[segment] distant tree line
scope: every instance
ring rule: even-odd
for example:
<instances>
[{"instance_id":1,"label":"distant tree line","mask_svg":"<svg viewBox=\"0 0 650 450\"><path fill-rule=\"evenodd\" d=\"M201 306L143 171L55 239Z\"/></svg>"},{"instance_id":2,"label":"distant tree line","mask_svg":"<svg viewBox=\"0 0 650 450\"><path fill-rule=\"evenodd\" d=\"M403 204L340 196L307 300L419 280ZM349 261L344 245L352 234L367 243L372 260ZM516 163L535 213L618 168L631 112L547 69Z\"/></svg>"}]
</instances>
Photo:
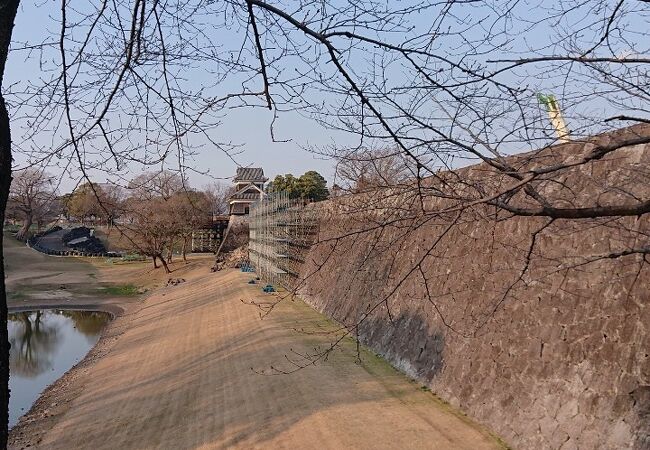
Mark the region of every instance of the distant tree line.
<instances>
[{"instance_id":1,"label":"distant tree line","mask_svg":"<svg viewBox=\"0 0 650 450\"><path fill-rule=\"evenodd\" d=\"M212 223L213 216L227 214L229 197L233 192L233 187L216 182L199 189L192 188L188 181L175 172L165 170L145 172L133 178L124 186L86 181L78 185L72 192L59 195L56 188L55 177L45 171L31 168L16 173L12 184L6 220L22 225L16 237L24 241L28 239L35 224L38 231L55 221L92 226L104 226L117 229L123 250L133 251L151 258L155 269L161 265L167 272L175 250L180 252L185 261L193 232ZM328 198L327 181L317 171L308 171L297 178L291 174L279 175L267 186L267 193L286 191L291 198L300 198L306 201L320 201Z\"/></svg>"},{"instance_id":2,"label":"distant tree line","mask_svg":"<svg viewBox=\"0 0 650 450\"><path fill-rule=\"evenodd\" d=\"M58 195L53 176L42 170L28 169L16 173L11 188L7 220L22 225L15 237L24 241L28 239L33 225L39 230L49 223L60 220L73 224L96 226L102 225L117 229L126 250L133 251L151 258L156 269L159 263L168 271L174 250L180 251L184 261L195 229L211 225L213 216L226 214L228 210L228 198L233 188L220 183L213 183L200 190L194 189L177 173L168 171L146 172L133 178L125 187L104 183L84 182L68 194Z\"/></svg>"}]
</instances>

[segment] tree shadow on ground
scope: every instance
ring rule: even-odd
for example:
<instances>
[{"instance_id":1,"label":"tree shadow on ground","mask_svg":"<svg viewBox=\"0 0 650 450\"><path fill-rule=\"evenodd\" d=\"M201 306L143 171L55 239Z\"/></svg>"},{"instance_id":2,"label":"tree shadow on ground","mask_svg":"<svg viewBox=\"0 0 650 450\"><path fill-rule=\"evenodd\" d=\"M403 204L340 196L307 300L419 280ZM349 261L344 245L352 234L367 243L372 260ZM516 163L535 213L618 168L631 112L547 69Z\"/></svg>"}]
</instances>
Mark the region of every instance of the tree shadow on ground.
<instances>
[{"instance_id":1,"label":"tree shadow on ground","mask_svg":"<svg viewBox=\"0 0 650 450\"><path fill-rule=\"evenodd\" d=\"M252 369L263 369L279 364L285 369L293 367L284 356L309 352L330 342L329 336L302 334L295 329L308 329L324 319L319 314L288 302L265 320L260 320L257 311L237 298L255 293L241 276L230 276L223 282L204 280L193 283L202 295L187 294L187 289L169 289L166 296L153 299L141 309L133 323L111 349L109 357L98 362L84 377L85 389L43 443L47 448L73 448L91 445L96 448L146 448L248 447L275 445L296 429L310 433L300 441L315 446L336 446L342 436L349 440L381 442L381 437L417 440L438 436L442 443L456 442L455 448L471 448L447 432L441 434L417 408L412 410L403 407L423 392L391 369L377 382L361 364L355 364L354 346L350 343L335 351L322 364L287 375L261 375ZM429 338L435 354L441 354L441 344L435 336ZM395 426L397 419L409 425L402 430ZM401 326L413 326L413 322L405 319ZM326 429L310 426L305 423L324 425ZM185 327L173 326L180 321Z\"/></svg>"}]
</instances>

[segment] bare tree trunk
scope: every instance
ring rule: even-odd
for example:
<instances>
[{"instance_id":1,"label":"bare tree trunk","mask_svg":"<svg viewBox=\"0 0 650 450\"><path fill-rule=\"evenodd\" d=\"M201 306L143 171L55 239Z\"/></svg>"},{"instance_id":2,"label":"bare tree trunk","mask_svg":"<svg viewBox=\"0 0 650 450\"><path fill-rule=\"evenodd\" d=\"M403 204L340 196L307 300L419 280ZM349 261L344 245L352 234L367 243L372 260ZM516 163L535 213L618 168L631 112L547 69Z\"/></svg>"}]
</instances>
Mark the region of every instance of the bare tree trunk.
<instances>
[{"instance_id":1,"label":"bare tree trunk","mask_svg":"<svg viewBox=\"0 0 650 450\"><path fill-rule=\"evenodd\" d=\"M2 84L14 22L20 0L0 0L0 225L4 225L5 212L11 181L11 165L12 159L10 125L9 117L4 100ZM9 373L9 354L10 346L8 341L7 320L7 299L5 282L3 249L2 244L4 234L0 233L0 448L6 448L8 439Z\"/></svg>"},{"instance_id":2,"label":"bare tree trunk","mask_svg":"<svg viewBox=\"0 0 650 450\"><path fill-rule=\"evenodd\" d=\"M171 270L170 270L168 265L166 261L165 260L162 255L158 255L158 257L160 260L166 273L171 273Z\"/></svg>"},{"instance_id":3,"label":"bare tree trunk","mask_svg":"<svg viewBox=\"0 0 650 450\"><path fill-rule=\"evenodd\" d=\"M17 239L24 242L25 241L29 238L29 230L31 226L33 223L32 215L30 214L29 213L23 222L23 224L21 228L16 235L16 239Z\"/></svg>"},{"instance_id":4,"label":"bare tree trunk","mask_svg":"<svg viewBox=\"0 0 650 450\"><path fill-rule=\"evenodd\" d=\"M154 268L155 269L159 268L158 267L156 259L156 256L154 256L152 257Z\"/></svg>"},{"instance_id":5,"label":"bare tree trunk","mask_svg":"<svg viewBox=\"0 0 650 450\"><path fill-rule=\"evenodd\" d=\"M170 246L167 251L167 263L171 263L172 262L173 254L173 248L175 244L175 243L173 240L170 244Z\"/></svg>"},{"instance_id":6,"label":"bare tree trunk","mask_svg":"<svg viewBox=\"0 0 650 450\"><path fill-rule=\"evenodd\" d=\"M188 239L189 238L185 237L183 239L182 251L182 255L183 261L187 262L186 253L187 247L187 243Z\"/></svg>"}]
</instances>

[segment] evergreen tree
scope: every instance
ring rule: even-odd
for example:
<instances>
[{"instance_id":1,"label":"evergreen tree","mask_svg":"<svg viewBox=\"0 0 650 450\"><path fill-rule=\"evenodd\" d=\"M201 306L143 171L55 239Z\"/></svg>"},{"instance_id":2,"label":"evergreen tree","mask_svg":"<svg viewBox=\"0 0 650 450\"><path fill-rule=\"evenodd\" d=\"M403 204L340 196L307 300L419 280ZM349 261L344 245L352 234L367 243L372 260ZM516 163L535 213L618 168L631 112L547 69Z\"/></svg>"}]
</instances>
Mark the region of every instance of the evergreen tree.
<instances>
[{"instance_id":1,"label":"evergreen tree","mask_svg":"<svg viewBox=\"0 0 650 450\"><path fill-rule=\"evenodd\" d=\"M322 175L315 171L308 171L299 178L297 182L297 187L301 198L314 201L321 201L327 199L329 196L329 192L326 186L327 182Z\"/></svg>"},{"instance_id":2,"label":"evergreen tree","mask_svg":"<svg viewBox=\"0 0 650 450\"><path fill-rule=\"evenodd\" d=\"M287 192L290 198L302 198L306 200L319 201L329 198L329 192L326 186L327 182L322 175L315 171L308 171L297 179L293 174L277 175L270 184L268 191L269 193L280 192Z\"/></svg>"},{"instance_id":3,"label":"evergreen tree","mask_svg":"<svg viewBox=\"0 0 650 450\"><path fill-rule=\"evenodd\" d=\"M276 192L287 192L290 198L297 198L301 197L301 195L298 186L298 178L294 177L291 173L283 175L277 175L272 182L271 189L269 190L271 193Z\"/></svg>"}]
</instances>

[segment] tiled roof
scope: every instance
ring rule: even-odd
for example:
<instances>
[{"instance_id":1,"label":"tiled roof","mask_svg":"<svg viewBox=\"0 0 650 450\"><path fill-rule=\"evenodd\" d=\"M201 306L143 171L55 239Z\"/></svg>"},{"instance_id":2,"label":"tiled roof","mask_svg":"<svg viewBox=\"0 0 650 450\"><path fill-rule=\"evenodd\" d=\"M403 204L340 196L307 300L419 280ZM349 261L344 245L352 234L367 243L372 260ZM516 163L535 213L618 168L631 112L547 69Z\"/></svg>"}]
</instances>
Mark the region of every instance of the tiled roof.
<instances>
[{"instance_id":1,"label":"tiled roof","mask_svg":"<svg viewBox=\"0 0 650 450\"><path fill-rule=\"evenodd\" d=\"M243 167L238 167L237 170L236 175L234 179L235 182L242 181L265 181L267 180L264 176L263 168Z\"/></svg>"},{"instance_id":2,"label":"tiled roof","mask_svg":"<svg viewBox=\"0 0 650 450\"><path fill-rule=\"evenodd\" d=\"M246 192L244 193L238 193L234 194L229 198L232 200L256 200L260 199L260 193L250 193Z\"/></svg>"},{"instance_id":3,"label":"tiled roof","mask_svg":"<svg viewBox=\"0 0 650 450\"><path fill-rule=\"evenodd\" d=\"M244 187L230 196L230 200L258 200L262 194L262 191L257 187L252 184L249 184Z\"/></svg>"}]
</instances>

